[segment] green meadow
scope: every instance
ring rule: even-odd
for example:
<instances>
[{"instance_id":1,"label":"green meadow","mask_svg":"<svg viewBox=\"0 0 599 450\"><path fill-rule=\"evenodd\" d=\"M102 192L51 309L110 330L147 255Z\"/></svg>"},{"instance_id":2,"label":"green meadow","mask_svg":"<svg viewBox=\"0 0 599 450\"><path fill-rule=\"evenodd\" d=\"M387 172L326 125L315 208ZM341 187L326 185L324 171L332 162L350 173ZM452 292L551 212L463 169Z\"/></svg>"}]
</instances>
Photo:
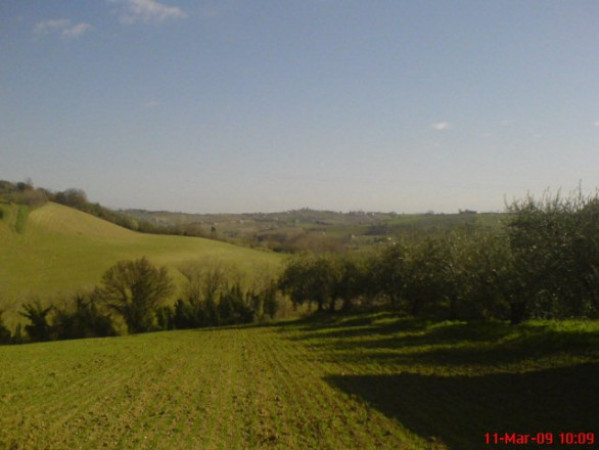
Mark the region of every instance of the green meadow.
<instances>
[{"instance_id":1,"label":"green meadow","mask_svg":"<svg viewBox=\"0 0 599 450\"><path fill-rule=\"evenodd\" d=\"M117 261L138 258L145 256L154 264L167 266L172 275L177 279L177 268L193 261L234 267L242 276L250 277L254 274L276 270L280 265L281 257L271 252L254 250L204 238L166 235L144 234L125 229L77 210L54 203L48 203L31 211L24 205L0 205L3 213L0 222L0 308L8 311L5 317L10 322L20 304L35 298L57 300L78 290L91 288L99 284L102 274Z\"/></svg>"},{"instance_id":2,"label":"green meadow","mask_svg":"<svg viewBox=\"0 0 599 450\"><path fill-rule=\"evenodd\" d=\"M464 450L490 448L590 448L590 445L561 446L560 433L582 433L587 444L599 437L599 393L595 387L599 374L599 323L582 321L530 322L512 326L502 323L429 322L385 313L321 316L270 325L153 333L112 338L92 339L0 347L0 447L15 449L121 448L126 449L447 449ZM554 445L534 446L486 445L486 434L550 435Z\"/></svg>"},{"instance_id":3,"label":"green meadow","mask_svg":"<svg viewBox=\"0 0 599 450\"><path fill-rule=\"evenodd\" d=\"M540 448L531 438L543 440L542 448L591 448L599 437L599 393L595 387L599 374L599 322L595 320L528 320L514 325L498 320L445 321L365 309L360 313L318 313L306 318L254 325L149 333L116 337L0 346L0 448L15 449L292 449L427 449ZM37 298L56 304L77 291L98 285L104 272L116 262L146 256L153 264L166 266L176 281L183 281L177 269L191 262L229 267L247 283L276 272L284 264L281 255L197 237L140 234L54 202L31 210L24 205L0 203L0 307L9 326L16 324L22 304Z\"/></svg>"}]
</instances>

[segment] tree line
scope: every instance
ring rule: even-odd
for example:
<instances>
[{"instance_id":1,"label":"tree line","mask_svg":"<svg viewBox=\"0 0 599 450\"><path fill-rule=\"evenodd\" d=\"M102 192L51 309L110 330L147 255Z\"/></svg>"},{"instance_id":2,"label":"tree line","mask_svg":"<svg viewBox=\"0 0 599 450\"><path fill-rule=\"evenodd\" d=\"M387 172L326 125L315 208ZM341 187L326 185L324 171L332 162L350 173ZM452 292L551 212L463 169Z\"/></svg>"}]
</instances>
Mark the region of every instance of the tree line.
<instances>
[{"instance_id":1,"label":"tree line","mask_svg":"<svg viewBox=\"0 0 599 450\"><path fill-rule=\"evenodd\" d=\"M203 229L192 225L161 225L152 223L148 221L136 219L127 215L107 208L97 203L90 202L84 190L73 188L55 192L41 187L35 187L31 181L13 183L5 180L0 180L0 203L12 203L22 205L31 209L39 207L50 201L74 208L127 229L144 233L180 235L203 237L213 237ZM4 213L0 208L0 220Z\"/></svg>"},{"instance_id":2,"label":"tree line","mask_svg":"<svg viewBox=\"0 0 599 450\"><path fill-rule=\"evenodd\" d=\"M568 318L599 318L599 199L597 195L584 198L580 193L564 198L559 193L555 195L545 194L539 201L531 197L509 204L504 225L495 232L473 228L457 228L445 233L413 235L370 252L339 255L301 255L289 260L279 280L279 287L287 293L295 304L315 304L318 310L350 309L357 304L384 304L395 310L415 316L457 320L500 319L516 324L531 318L561 319Z\"/></svg>"},{"instance_id":3,"label":"tree line","mask_svg":"<svg viewBox=\"0 0 599 450\"><path fill-rule=\"evenodd\" d=\"M123 323L129 334L154 331L252 323L252 322L277 315L279 304L275 280L266 279L251 288L243 288L240 275L218 264L208 266L191 264L180 270L185 280L182 293L173 305L165 303L175 290L173 280L165 267L155 267L146 257L118 262L104 273L100 286L85 294L78 294L59 305L44 305L38 300L24 304L19 314L29 321L23 327L19 324L13 334L4 324L0 310L0 343L18 343L96 337L114 336L118 334L119 323Z\"/></svg>"},{"instance_id":4,"label":"tree line","mask_svg":"<svg viewBox=\"0 0 599 450\"><path fill-rule=\"evenodd\" d=\"M372 250L341 254L305 254L292 256L277 279L264 280L258 287L243 290L240 278L218 266L189 266L180 270L184 280L182 293L171 306L164 303L174 292L173 282L166 269L153 266L146 258L119 262L104 274L101 286L87 294L76 296L67 307L45 306L38 302L25 304L21 313L30 323L12 333L4 326L0 315L0 342L37 341L115 335L119 319L124 323L129 333L247 323L276 314L281 293L288 296L295 305L315 305L318 311L350 310L360 305L381 305L412 316L454 320L506 320L516 324L528 319L599 318L599 195L584 197L580 194L567 197L546 194L539 201L531 197L509 204L504 226L492 232L471 227L456 228L444 233L413 235Z\"/></svg>"}]
</instances>

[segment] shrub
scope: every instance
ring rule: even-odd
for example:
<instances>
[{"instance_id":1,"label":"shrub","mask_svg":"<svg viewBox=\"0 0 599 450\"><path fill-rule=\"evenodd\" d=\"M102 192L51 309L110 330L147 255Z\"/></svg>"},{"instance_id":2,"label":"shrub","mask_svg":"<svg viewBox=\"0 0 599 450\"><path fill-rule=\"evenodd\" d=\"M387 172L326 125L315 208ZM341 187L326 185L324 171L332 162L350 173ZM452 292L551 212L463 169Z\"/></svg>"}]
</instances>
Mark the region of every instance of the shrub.
<instances>
[{"instance_id":1,"label":"shrub","mask_svg":"<svg viewBox=\"0 0 599 450\"><path fill-rule=\"evenodd\" d=\"M179 327L175 327L175 316L172 309L167 306L162 306L157 308L156 313L156 317L159 330L171 330ZM184 326L179 328L185 328Z\"/></svg>"},{"instance_id":2,"label":"shrub","mask_svg":"<svg viewBox=\"0 0 599 450\"><path fill-rule=\"evenodd\" d=\"M88 295L77 295L74 299L74 303L71 308L55 308L55 315L53 319L52 334L55 339L71 339L95 337L115 336L116 332L110 316L101 313L96 304L97 291Z\"/></svg>"},{"instance_id":3,"label":"shrub","mask_svg":"<svg viewBox=\"0 0 599 450\"><path fill-rule=\"evenodd\" d=\"M239 283L236 283L224 290L221 294L218 306L218 315L220 323L224 325L249 323L253 322L255 313L253 309L248 305L247 305Z\"/></svg>"},{"instance_id":4,"label":"shrub","mask_svg":"<svg viewBox=\"0 0 599 450\"><path fill-rule=\"evenodd\" d=\"M31 323L25 326L25 330L31 341L37 342L40 341L49 341L51 338L51 327L47 318L53 307L53 306L43 307L38 299L35 302L29 303L23 305L24 312L20 312L21 315L27 318Z\"/></svg>"},{"instance_id":5,"label":"shrub","mask_svg":"<svg viewBox=\"0 0 599 450\"><path fill-rule=\"evenodd\" d=\"M273 280L266 288L262 293L262 295L258 294L255 296L258 298L262 298L262 306L264 314L267 314L273 320L279 309L279 303L277 297L277 290L275 282Z\"/></svg>"},{"instance_id":6,"label":"shrub","mask_svg":"<svg viewBox=\"0 0 599 450\"><path fill-rule=\"evenodd\" d=\"M7 344L11 342L11 335L10 331L5 325L2 316L3 312L4 311L0 310L0 344Z\"/></svg>"}]
</instances>

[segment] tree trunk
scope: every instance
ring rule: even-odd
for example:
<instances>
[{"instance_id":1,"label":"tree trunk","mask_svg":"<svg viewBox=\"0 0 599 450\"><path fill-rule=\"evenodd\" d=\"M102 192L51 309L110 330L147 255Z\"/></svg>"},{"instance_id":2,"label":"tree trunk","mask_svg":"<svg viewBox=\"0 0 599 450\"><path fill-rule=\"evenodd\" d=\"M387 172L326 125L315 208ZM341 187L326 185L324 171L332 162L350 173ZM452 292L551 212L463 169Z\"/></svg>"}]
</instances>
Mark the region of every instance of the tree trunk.
<instances>
[{"instance_id":1,"label":"tree trunk","mask_svg":"<svg viewBox=\"0 0 599 450\"><path fill-rule=\"evenodd\" d=\"M352 302L350 298L347 298L343 300L342 307L342 311L344 311L346 312L351 310L353 305L352 306Z\"/></svg>"},{"instance_id":2,"label":"tree trunk","mask_svg":"<svg viewBox=\"0 0 599 450\"><path fill-rule=\"evenodd\" d=\"M510 322L512 325L516 325L520 323L524 320L525 316L526 304L522 301L517 301L519 302L514 302L510 304Z\"/></svg>"}]
</instances>

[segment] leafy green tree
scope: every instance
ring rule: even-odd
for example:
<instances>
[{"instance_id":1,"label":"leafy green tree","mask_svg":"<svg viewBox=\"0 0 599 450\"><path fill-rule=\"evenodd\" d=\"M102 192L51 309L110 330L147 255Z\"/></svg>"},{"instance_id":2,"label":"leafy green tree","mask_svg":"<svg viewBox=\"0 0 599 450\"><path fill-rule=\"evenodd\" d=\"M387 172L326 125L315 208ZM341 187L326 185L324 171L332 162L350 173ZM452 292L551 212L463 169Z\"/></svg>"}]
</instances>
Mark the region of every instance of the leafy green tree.
<instances>
[{"instance_id":1,"label":"leafy green tree","mask_svg":"<svg viewBox=\"0 0 599 450\"><path fill-rule=\"evenodd\" d=\"M523 201L513 203L508 209L512 217L507 227L516 270L519 275L521 292L520 298L512 304L512 322L518 322L528 317L550 317L557 318L577 316L581 317L596 317L599 312L599 231L596 226L599 215L599 199L597 195L584 199L580 192L564 199L559 193L553 196L547 193L539 200L529 197Z\"/></svg>"},{"instance_id":2,"label":"leafy green tree","mask_svg":"<svg viewBox=\"0 0 599 450\"><path fill-rule=\"evenodd\" d=\"M572 274L576 277L581 295L577 297L580 303L574 303L574 308L588 317L599 318L599 226L599 197L596 195L587 199L576 214L576 230L572 238L570 253L572 260Z\"/></svg>"},{"instance_id":3,"label":"leafy green tree","mask_svg":"<svg viewBox=\"0 0 599 450\"><path fill-rule=\"evenodd\" d=\"M251 323L254 319L255 312L245 301L241 287L239 283L235 283L221 292L220 299L218 306L218 311L221 324L225 325L230 324Z\"/></svg>"},{"instance_id":4,"label":"leafy green tree","mask_svg":"<svg viewBox=\"0 0 599 450\"><path fill-rule=\"evenodd\" d=\"M317 303L318 311L323 311L327 305L332 312L335 308L336 294L341 273L338 266L330 256L326 255L305 255L289 260L279 280L279 286L284 292L288 293L295 304L300 304L306 301Z\"/></svg>"},{"instance_id":5,"label":"leafy green tree","mask_svg":"<svg viewBox=\"0 0 599 450\"><path fill-rule=\"evenodd\" d=\"M85 209L88 204L87 195L83 190L79 189L72 188L64 191L56 193L54 197L55 201L62 204L79 209Z\"/></svg>"},{"instance_id":6,"label":"leafy green tree","mask_svg":"<svg viewBox=\"0 0 599 450\"><path fill-rule=\"evenodd\" d=\"M88 295L79 294L74 297L73 305L69 308L55 308L55 314L53 320L53 334L56 339L76 339L80 338L112 336L116 335L116 331L109 315L101 313L96 303L98 295L96 291Z\"/></svg>"},{"instance_id":7,"label":"leafy green tree","mask_svg":"<svg viewBox=\"0 0 599 450\"><path fill-rule=\"evenodd\" d=\"M279 309L279 303L277 297L277 289L276 284L273 280L263 291L261 296L259 295L257 296L262 298L263 302L262 303L264 314L267 314L273 320Z\"/></svg>"},{"instance_id":8,"label":"leafy green tree","mask_svg":"<svg viewBox=\"0 0 599 450\"><path fill-rule=\"evenodd\" d=\"M300 305L307 301L310 301L310 295L307 284L303 283L308 271L308 263L306 257L297 256L288 260L284 270L278 280L278 286L284 293L288 294L295 306Z\"/></svg>"},{"instance_id":9,"label":"leafy green tree","mask_svg":"<svg viewBox=\"0 0 599 450\"><path fill-rule=\"evenodd\" d=\"M406 246L401 242L396 242L385 247L376 254L370 258L369 270L370 274L370 283L366 286L367 290L371 296L381 296L389 300L391 308L397 309L404 290L405 279L407 270L408 256Z\"/></svg>"},{"instance_id":10,"label":"leafy green tree","mask_svg":"<svg viewBox=\"0 0 599 450\"><path fill-rule=\"evenodd\" d=\"M205 315L205 320L202 326L220 326L221 322L217 300L211 296L206 298L203 306L203 310Z\"/></svg>"},{"instance_id":11,"label":"leafy green tree","mask_svg":"<svg viewBox=\"0 0 599 450\"><path fill-rule=\"evenodd\" d=\"M391 308L401 310L409 314L416 316L440 312L443 298L447 293L445 266L447 259L447 249L439 238L431 235L415 235L384 247L371 261L370 266L372 282L370 290L372 294L388 299Z\"/></svg>"},{"instance_id":12,"label":"leafy green tree","mask_svg":"<svg viewBox=\"0 0 599 450\"><path fill-rule=\"evenodd\" d=\"M363 255L351 255L347 254L337 258L337 265L339 273L335 290L335 296L343 301L342 310L347 311L351 310L353 306L353 300L365 296L369 293L369 284L368 261Z\"/></svg>"},{"instance_id":13,"label":"leafy green tree","mask_svg":"<svg viewBox=\"0 0 599 450\"><path fill-rule=\"evenodd\" d=\"M26 342L25 338L23 336L22 330L22 326L20 323L16 326L14 334L11 339L11 343L14 344L22 344Z\"/></svg>"},{"instance_id":14,"label":"leafy green tree","mask_svg":"<svg viewBox=\"0 0 599 450\"><path fill-rule=\"evenodd\" d=\"M11 342L11 335L10 331L5 325L2 316L4 311L0 310L0 344L7 344Z\"/></svg>"},{"instance_id":15,"label":"leafy green tree","mask_svg":"<svg viewBox=\"0 0 599 450\"><path fill-rule=\"evenodd\" d=\"M172 316L172 320L173 328L178 329L185 329L200 327L205 321L203 318L203 310L200 305L196 308L182 299L177 299L174 306L174 310Z\"/></svg>"},{"instance_id":16,"label":"leafy green tree","mask_svg":"<svg viewBox=\"0 0 599 450\"><path fill-rule=\"evenodd\" d=\"M19 313L29 320L29 324L25 325L25 330L30 339L35 342L48 341L51 339L51 327L48 321L48 315L53 310L53 306L44 307L38 299L36 301L22 305L24 311Z\"/></svg>"},{"instance_id":17,"label":"leafy green tree","mask_svg":"<svg viewBox=\"0 0 599 450\"><path fill-rule=\"evenodd\" d=\"M439 239L431 236L426 236L419 239L415 239L405 250L403 278L403 293L408 303L408 311L412 316L433 315L438 315L447 287L447 279L444 270L447 259L446 248Z\"/></svg>"},{"instance_id":18,"label":"leafy green tree","mask_svg":"<svg viewBox=\"0 0 599 450\"><path fill-rule=\"evenodd\" d=\"M445 255L447 259L442 268L442 273L445 279L444 295L449 319L471 319L506 318L508 306L517 292L515 288L512 256L507 238L503 232L473 231L459 229L453 231L443 239L442 244L446 246Z\"/></svg>"},{"instance_id":19,"label":"leafy green tree","mask_svg":"<svg viewBox=\"0 0 599 450\"><path fill-rule=\"evenodd\" d=\"M156 311L156 319L158 323L158 328L161 330L171 330L177 328L175 325L175 311L168 306L159 306ZM184 326L180 328L185 328Z\"/></svg>"},{"instance_id":20,"label":"leafy green tree","mask_svg":"<svg viewBox=\"0 0 599 450\"><path fill-rule=\"evenodd\" d=\"M106 306L121 315L125 322L130 333L138 333L148 331L152 328L156 310L160 303L174 291L174 285L165 267L157 268L150 263L144 256L143 258L131 261L121 261L114 265L103 275L102 280L103 287L99 291L101 297Z\"/></svg>"},{"instance_id":21,"label":"leafy green tree","mask_svg":"<svg viewBox=\"0 0 599 450\"><path fill-rule=\"evenodd\" d=\"M229 278L234 275L231 270L221 264L214 263L210 264L189 264L179 270L186 280L183 286L183 298L175 306L175 323L178 328L193 328L205 326L217 326L220 322L220 317L218 305L220 296L227 286Z\"/></svg>"}]
</instances>

